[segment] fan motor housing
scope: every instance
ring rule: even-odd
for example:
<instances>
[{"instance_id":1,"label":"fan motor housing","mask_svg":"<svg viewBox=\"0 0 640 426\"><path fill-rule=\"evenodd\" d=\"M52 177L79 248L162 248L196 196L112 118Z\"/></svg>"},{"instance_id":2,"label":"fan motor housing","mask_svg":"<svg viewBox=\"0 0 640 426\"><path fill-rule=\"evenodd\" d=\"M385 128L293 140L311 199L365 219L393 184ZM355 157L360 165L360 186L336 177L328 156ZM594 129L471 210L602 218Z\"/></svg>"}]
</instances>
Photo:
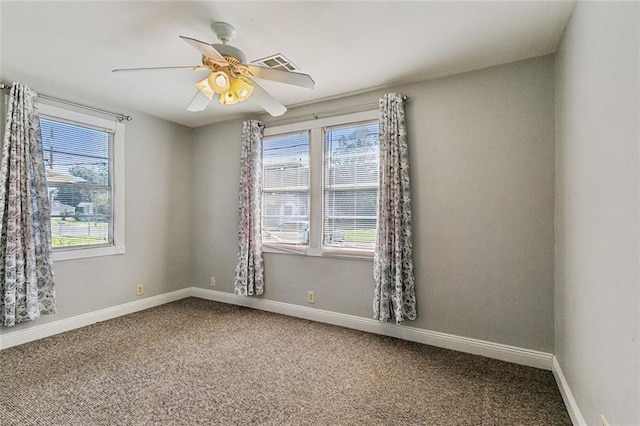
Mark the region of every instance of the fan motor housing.
<instances>
[{"instance_id":1,"label":"fan motor housing","mask_svg":"<svg viewBox=\"0 0 640 426\"><path fill-rule=\"evenodd\" d=\"M246 63L246 57L244 53L239 49L233 46L226 44L211 44L222 56L226 57L230 57L236 59L240 63Z\"/></svg>"}]
</instances>

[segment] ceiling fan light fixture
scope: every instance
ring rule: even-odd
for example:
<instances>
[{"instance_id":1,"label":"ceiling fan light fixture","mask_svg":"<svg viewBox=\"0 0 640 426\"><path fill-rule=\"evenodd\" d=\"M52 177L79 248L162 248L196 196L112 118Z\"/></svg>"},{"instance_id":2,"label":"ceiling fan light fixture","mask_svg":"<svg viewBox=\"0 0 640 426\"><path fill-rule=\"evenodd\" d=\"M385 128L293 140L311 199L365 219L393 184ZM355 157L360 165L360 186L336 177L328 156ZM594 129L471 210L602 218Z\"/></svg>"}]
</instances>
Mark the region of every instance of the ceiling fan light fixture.
<instances>
[{"instance_id":1,"label":"ceiling fan light fixture","mask_svg":"<svg viewBox=\"0 0 640 426\"><path fill-rule=\"evenodd\" d=\"M235 34L235 29L229 24L222 22L215 22L211 27L222 44L211 44L190 37L178 36L184 41L199 52L203 65L189 66L117 69L112 71L135 71L155 69L189 69L199 71L208 71L208 76L203 80L194 84L198 90L187 109L192 112L203 111L207 105L217 95L219 102L223 105L230 105L242 102L252 96L257 104L274 117L282 114L288 109L264 89L254 78L260 80L269 80L281 83L307 88L313 88L315 84L311 76L295 71L299 71L294 65L280 54L264 58L256 64L247 64L245 55L241 50L228 44Z\"/></svg>"},{"instance_id":2,"label":"ceiling fan light fixture","mask_svg":"<svg viewBox=\"0 0 640 426\"><path fill-rule=\"evenodd\" d=\"M223 71L217 71L212 73L211 73L207 79L210 87L214 92L222 95L230 90L231 85L229 76Z\"/></svg>"},{"instance_id":3,"label":"ceiling fan light fixture","mask_svg":"<svg viewBox=\"0 0 640 426\"><path fill-rule=\"evenodd\" d=\"M209 100L212 100L214 94L214 90L210 87L209 83L208 78L205 78L205 79L199 82L195 83L195 86L199 89L202 94L206 96Z\"/></svg>"}]
</instances>

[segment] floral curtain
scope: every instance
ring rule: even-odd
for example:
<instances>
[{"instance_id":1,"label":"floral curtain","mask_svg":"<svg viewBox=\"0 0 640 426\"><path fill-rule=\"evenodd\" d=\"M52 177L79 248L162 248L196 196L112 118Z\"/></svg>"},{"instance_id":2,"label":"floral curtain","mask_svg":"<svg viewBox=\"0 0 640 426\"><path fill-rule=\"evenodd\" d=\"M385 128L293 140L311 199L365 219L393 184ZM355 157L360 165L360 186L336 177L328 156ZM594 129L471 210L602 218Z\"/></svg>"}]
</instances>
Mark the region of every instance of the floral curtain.
<instances>
[{"instance_id":1,"label":"floral curtain","mask_svg":"<svg viewBox=\"0 0 640 426\"><path fill-rule=\"evenodd\" d=\"M50 223L50 210L42 148L36 93L24 85L14 83L11 88L5 127L0 175L0 294L1 323L5 326L12 326L17 323L36 319L42 314L56 313Z\"/></svg>"},{"instance_id":2,"label":"floral curtain","mask_svg":"<svg viewBox=\"0 0 640 426\"><path fill-rule=\"evenodd\" d=\"M262 126L259 121L252 120L243 122L242 137L239 206L239 249L235 275L234 295L263 295L264 287L264 272L262 252L261 229L262 161Z\"/></svg>"},{"instance_id":3,"label":"floral curtain","mask_svg":"<svg viewBox=\"0 0 640 426\"><path fill-rule=\"evenodd\" d=\"M380 124L379 141L380 147L378 229L374 257L374 280L375 286L373 307L375 319L400 324L406 319L413 320L417 317L412 257L411 206L408 151L403 95L391 93L380 99Z\"/></svg>"}]
</instances>

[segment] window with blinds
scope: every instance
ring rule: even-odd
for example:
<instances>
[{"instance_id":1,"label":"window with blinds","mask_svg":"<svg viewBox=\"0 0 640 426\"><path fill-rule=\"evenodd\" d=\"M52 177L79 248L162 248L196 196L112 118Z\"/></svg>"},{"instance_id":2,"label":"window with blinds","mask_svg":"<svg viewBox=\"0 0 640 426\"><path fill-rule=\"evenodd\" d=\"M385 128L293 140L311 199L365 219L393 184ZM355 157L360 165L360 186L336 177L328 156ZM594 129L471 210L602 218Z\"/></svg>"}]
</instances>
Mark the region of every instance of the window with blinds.
<instances>
[{"instance_id":1,"label":"window with blinds","mask_svg":"<svg viewBox=\"0 0 640 426\"><path fill-rule=\"evenodd\" d=\"M309 241L309 131L266 137L263 141L263 176L262 211L262 238L264 243L271 243L301 245L307 245Z\"/></svg>"},{"instance_id":2,"label":"window with blinds","mask_svg":"<svg viewBox=\"0 0 640 426\"><path fill-rule=\"evenodd\" d=\"M112 195L112 153L113 133L102 129L90 127L41 115L40 122L48 191L51 208L51 220L52 242L54 248L67 248L113 244Z\"/></svg>"},{"instance_id":3,"label":"window with blinds","mask_svg":"<svg viewBox=\"0 0 640 426\"><path fill-rule=\"evenodd\" d=\"M379 121L368 122L325 128L324 133L323 214L323 247L338 247L360 249L373 249L375 245L377 224L379 147L378 140Z\"/></svg>"}]
</instances>

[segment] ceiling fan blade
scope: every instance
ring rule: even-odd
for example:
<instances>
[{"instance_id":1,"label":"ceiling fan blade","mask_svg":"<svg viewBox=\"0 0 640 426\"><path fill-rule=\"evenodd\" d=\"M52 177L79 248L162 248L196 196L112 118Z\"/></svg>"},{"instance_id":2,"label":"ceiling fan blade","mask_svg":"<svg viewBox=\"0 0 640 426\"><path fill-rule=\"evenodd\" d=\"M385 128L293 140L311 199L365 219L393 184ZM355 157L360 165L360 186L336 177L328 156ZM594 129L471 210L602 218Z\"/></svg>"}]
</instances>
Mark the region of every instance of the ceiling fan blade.
<instances>
[{"instance_id":1,"label":"ceiling fan blade","mask_svg":"<svg viewBox=\"0 0 640 426\"><path fill-rule=\"evenodd\" d=\"M313 89L315 84L314 80L309 75L301 73L280 70L248 64L244 64L252 75L256 78L275 81L281 83L290 84L306 88Z\"/></svg>"},{"instance_id":2,"label":"ceiling fan blade","mask_svg":"<svg viewBox=\"0 0 640 426\"><path fill-rule=\"evenodd\" d=\"M250 79L253 87L253 91L250 97L252 99L266 111L270 114L275 117L280 116L286 112L287 108L278 101L258 84L254 80Z\"/></svg>"},{"instance_id":3,"label":"ceiling fan blade","mask_svg":"<svg viewBox=\"0 0 640 426\"><path fill-rule=\"evenodd\" d=\"M115 69L111 72L126 72L133 71L166 70L178 69L201 70L205 70L210 71L210 69L205 66L169 66L165 67L157 67L135 68Z\"/></svg>"},{"instance_id":4,"label":"ceiling fan blade","mask_svg":"<svg viewBox=\"0 0 640 426\"><path fill-rule=\"evenodd\" d=\"M196 94L187 108L188 111L192 112L196 112L203 111L208 105L210 101L206 96L199 91L197 91Z\"/></svg>"},{"instance_id":5,"label":"ceiling fan blade","mask_svg":"<svg viewBox=\"0 0 640 426\"><path fill-rule=\"evenodd\" d=\"M196 49L203 55L216 61L218 61L228 65L227 60L214 48L210 44L191 38L183 36L178 36L183 40Z\"/></svg>"}]
</instances>

